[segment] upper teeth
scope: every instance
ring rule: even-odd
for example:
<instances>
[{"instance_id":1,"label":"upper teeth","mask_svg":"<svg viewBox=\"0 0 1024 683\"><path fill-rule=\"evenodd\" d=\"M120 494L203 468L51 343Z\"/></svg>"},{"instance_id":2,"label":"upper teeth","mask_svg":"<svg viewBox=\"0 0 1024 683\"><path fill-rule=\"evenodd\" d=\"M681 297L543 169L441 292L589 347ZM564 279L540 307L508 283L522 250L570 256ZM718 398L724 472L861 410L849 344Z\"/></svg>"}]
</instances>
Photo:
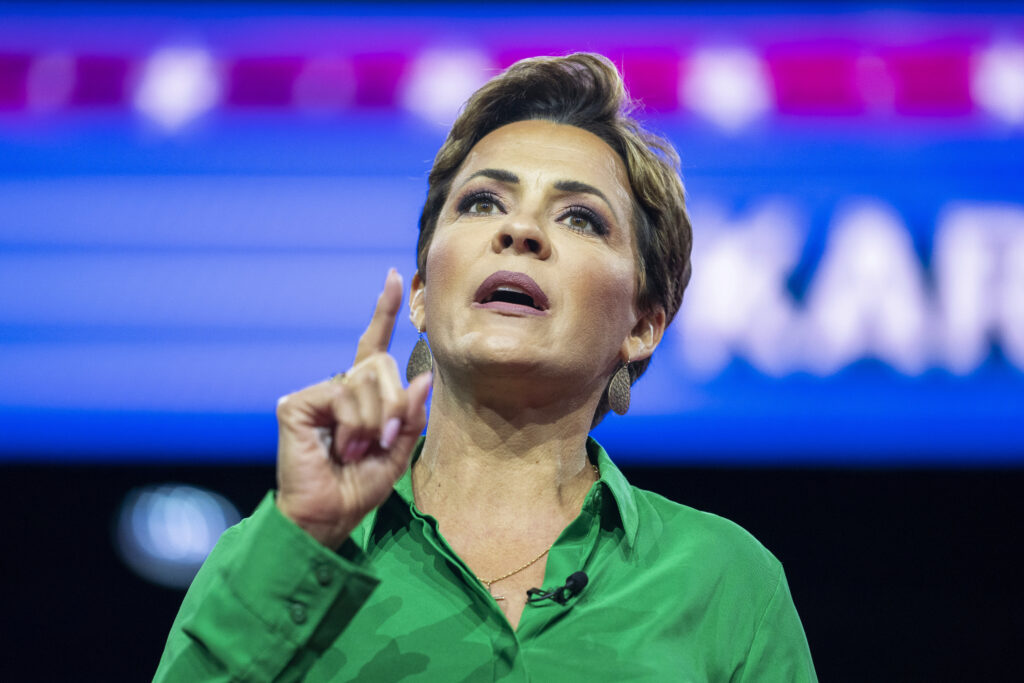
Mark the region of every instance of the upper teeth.
<instances>
[{"instance_id":1,"label":"upper teeth","mask_svg":"<svg viewBox=\"0 0 1024 683\"><path fill-rule=\"evenodd\" d=\"M506 286L500 286L494 291L507 291L511 292L520 293L529 296L529 294L524 290L514 286L504 285Z\"/></svg>"}]
</instances>

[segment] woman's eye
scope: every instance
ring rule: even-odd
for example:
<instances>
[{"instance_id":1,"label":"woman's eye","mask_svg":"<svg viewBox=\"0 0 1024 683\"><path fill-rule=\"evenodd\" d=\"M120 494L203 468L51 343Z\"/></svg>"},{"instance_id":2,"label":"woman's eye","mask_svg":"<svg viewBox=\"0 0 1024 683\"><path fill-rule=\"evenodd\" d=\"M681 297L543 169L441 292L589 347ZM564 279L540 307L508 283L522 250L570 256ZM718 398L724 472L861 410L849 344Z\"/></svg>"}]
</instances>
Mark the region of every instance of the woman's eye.
<instances>
[{"instance_id":1,"label":"woman's eye","mask_svg":"<svg viewBox=\"0 0 1024 683\"><path fill-rule=\"evenodd\" d=\"M496 198L488 193L484 194L480 193L475 193L466 197L458 204L457 209L458 213L462 214L481 215L485 216L499 213L504 210L502 206Z\"/></svg>"},{"instance_id":2,"label":"woman's eye","mask_svg":"<svg viewBox=\"0 0 1024 683\"><path fill-rule=\"evenodd\" d=\"M579 230L587 230L592 225L588 219L578 216L571 216L569 219L569 223L572 228Z\"/></svg>"},{"instance_id":3,"label":"woman's eye","mask_svg":"<svg viewBox=\"0 0 1024 683\"><path fill-rule=\"evenodd\" d=\"M606 235L607 229L603 221L595 214L590 210L583 207L573 207L562 220L567 226L576 231L598 235Z\"/></svg>"},{"instance_id":4,"label":"woman's eye","mask_svg":"<svg viewBox=\"0 0 1024 683\"><path fill-rule=\"evenodd\" d=\"M469 213L486 214L491 214L496 210L496 206L494 202L489 200L477 200L469 208Z\"/></svg>"}]
</instances>

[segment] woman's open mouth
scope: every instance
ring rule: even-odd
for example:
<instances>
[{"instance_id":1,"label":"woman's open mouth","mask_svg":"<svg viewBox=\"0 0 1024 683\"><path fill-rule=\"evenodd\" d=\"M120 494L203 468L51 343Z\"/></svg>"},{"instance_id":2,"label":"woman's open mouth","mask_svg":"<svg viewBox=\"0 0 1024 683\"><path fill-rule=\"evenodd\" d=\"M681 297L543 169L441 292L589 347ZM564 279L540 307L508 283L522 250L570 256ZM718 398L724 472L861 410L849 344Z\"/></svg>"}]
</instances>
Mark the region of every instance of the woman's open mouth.
<instances>
[{"instance_id":1,"label":"woman's open mouth","mask_svg":"<svg viewBox=\"0 0 1024 683\"><path fill-rule=\"evenodd\" d=\"M487 278L478 288L474 297L474 306L492 309L499 312L533 315L544 315L550 306L549 301L545 293L535 281L526 274L512 271L498 271Z\"/></svg>"}]
</instances>

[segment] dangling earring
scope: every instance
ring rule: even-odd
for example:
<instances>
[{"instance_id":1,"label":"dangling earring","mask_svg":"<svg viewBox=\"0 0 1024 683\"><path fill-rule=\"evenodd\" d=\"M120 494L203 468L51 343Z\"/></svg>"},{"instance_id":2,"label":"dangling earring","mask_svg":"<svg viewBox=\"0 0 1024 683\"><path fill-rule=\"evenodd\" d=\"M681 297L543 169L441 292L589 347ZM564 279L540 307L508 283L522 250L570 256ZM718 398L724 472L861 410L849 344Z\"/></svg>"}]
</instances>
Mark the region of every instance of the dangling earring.
<instances>
[{"instance_id":1,"label":"dangling earring","mask_svg":"<svg viewBox=\"0 0 1024 683\"><path fill-rule=\"evenodd\" d=\"M609 405L614 412L619 415L623 415L628 411L630 403L631 374L629 368L629 362L625 363L616 371L611 380L607 392L609 401Z\"/></svg>"},{"instance_id":2,"label":"dangling earring","mask_svg":"<svg viewBox=\"0 0 1024 683\"><path fill-rule=\"evenodd\" d=\"M409 359L406 370L406 375L407 381L411 382L414 378L426 372L432 371L433 363L432 355L422 332L420 332L418 340L414 346Z\"/></svg>"}]
</instances>

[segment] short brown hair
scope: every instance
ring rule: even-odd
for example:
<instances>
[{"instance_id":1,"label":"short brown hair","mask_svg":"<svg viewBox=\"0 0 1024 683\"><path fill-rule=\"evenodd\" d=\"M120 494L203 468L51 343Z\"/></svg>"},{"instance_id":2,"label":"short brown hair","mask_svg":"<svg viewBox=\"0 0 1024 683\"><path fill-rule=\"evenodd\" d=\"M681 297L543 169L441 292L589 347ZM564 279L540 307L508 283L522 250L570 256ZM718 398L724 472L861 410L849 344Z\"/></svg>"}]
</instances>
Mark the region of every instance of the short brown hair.
<instances>
[{"instance_id":1,"label":"short brown hair","mask_svg":"<svg viewBox=\"0 0 1024 683\"><path fill-rule=\"evenodd\" d=\"M665 312L667 325L678 311L691 271L690 261L692 230L685 204L685 193L679 172L679 157L669 140L645 130L630 114L635 106L626 93L620 73L606 57L590 53L577 53L562 57L538 57L521 60L485 84L470 97L438 153L429 175L427 198L420 217L416 262L422 279L426 279L426 259L439 216L451 189L451 184L472 148L487 134L509 123L536 119L574 126L593 133L607 143L623 160L635 200L633 221L635 256L637 263L637 306L644 314L661 307ZM650 359L630 363L631 380L635 382L646 369ZM595 427L608 410L607 396L603 396L593 420Z\"/></svg>"}]
</instances>

